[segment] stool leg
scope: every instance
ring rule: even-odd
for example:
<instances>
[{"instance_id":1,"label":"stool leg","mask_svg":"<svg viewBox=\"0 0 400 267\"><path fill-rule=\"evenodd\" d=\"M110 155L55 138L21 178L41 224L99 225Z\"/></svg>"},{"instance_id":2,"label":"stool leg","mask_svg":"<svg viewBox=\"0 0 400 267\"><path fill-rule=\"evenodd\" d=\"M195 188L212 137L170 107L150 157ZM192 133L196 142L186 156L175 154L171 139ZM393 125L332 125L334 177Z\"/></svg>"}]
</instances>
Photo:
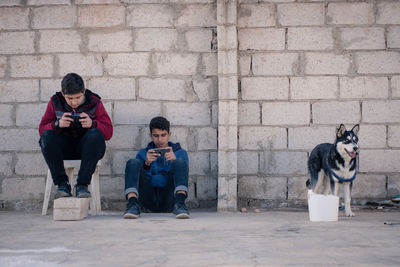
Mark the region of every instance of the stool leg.
<instances>
[{"instance_id":1,"label":"stool leg","mask_svg":"<svg viewBox=\"0 0 400 267\"><path fill-rule=\"evenodd\" d=\"M101 211L100 193L99 188L99 176L98 169L96 166L96 169L92 176L91 185L91 195L90 210L90 214L93 215L99 214Z\"/></svg>"},{"instance_id":2,"label":"stool leg","mask_svg":"<svg viewBox=\"0 0 400 267\"><path fill-rule=\"evenodd\" d=\"M71 191L73 198L75 195L75 187L76 179L73 174L74 170L74 168L65 168L65 171L68 177L69 182L71 186Z\"/></svg>"},{"instance_id":3,"label":"stool leg","mask_svg":"<svg viewBox=\"0 0 400 267\"><path fill-rule=\"evenodd\" d=\"M49 169L48 172L46 180L46 186L45 191L43 204L42 211L42 215L46 215L47 213L48 207L51 191L53 181L52 178L52 177Z\"/></svg>"}]
</instances>

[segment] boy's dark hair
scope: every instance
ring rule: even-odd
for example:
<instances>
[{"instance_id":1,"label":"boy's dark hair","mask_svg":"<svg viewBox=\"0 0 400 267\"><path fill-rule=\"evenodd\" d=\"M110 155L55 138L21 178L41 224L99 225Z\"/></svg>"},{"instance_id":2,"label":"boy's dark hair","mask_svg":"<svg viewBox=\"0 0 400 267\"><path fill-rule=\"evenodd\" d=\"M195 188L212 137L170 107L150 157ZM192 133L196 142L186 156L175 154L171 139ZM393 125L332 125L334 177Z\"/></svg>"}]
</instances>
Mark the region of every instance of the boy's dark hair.
<instances>
[{"instance_id":1,"label":"boy's dark hair","mask_svg":"<svg viewBox=\"0 0 400 267\"><path fill-rule=\"evenodd\" d=\"M151 134L153 129L167 130L168 134L170 131L170 122L165 118L160 116L158 117L154 117L151 121L149 125L150 131Z\"/></svg>"},{"instance_id":2,"label":"boy's dark hair","mask_svg":"<svg viewBox=\"0 0 400 267\"><path fill-rule=\"evenodd\" d=\"M61 86L63 94L75 94L79 93L84 92L84 83L82 77L75 73L70 73L66 75L65 75L61 83Z\"/></svg>"}]
</instances>

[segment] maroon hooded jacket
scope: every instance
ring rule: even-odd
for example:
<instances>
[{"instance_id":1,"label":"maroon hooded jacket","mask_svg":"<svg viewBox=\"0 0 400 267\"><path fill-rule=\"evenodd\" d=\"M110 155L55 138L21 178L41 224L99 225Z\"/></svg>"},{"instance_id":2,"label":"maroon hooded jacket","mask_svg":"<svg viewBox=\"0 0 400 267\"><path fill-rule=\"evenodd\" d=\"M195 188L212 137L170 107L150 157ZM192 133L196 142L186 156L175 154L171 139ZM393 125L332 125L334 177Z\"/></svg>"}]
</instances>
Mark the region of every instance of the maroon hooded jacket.
<instances>
[{"instance_id":1,"label":"maroon hooded jacket","mask_svg":"<svg viewBox=\"0 0 400 267\"><path fill-rule=\"evenodd\" d=\"M78 113L84 112L88 114L92 120L92 128L97 128L103 133L105 140L109 140L112 136L113 132L113 127L110 119L98 95L86 89L85 94L85 101L78 108L74 109L67 104L63 95L59 92L52 96L47 106L47 108L39 126L39 133L41 136L43 132L47 130L54 130L66 136L80 137L88 130L81 127L75 128L73 122L69 128L55 128L55 121L60 119L65 112Z\"/></svg>"}]
</instances>

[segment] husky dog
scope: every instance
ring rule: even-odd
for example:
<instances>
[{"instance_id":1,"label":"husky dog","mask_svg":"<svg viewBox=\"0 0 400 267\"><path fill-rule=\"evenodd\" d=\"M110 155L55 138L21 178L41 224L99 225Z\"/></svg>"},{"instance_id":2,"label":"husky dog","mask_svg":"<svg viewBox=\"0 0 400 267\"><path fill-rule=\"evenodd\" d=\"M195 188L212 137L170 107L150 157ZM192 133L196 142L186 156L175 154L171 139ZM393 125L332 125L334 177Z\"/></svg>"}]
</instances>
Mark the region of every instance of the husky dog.
<instances>
[{"instance_id":1,"label":"husky dog","mask_svg":"<svg viewBox=\"0 0 400 267\"><path fill-rule=\"evenodd\" d=\"M352 182L356 177L358 149L358 140L359 124L355 125L351 130L346 130L345 126L342 123L337 130L336 136L334 144L327 143L319 144L312 150L308 162L308 166L310 177L306 184L308 188L313 190L314 193L327 195L330 190L333 195L338 196L339 184L343 184L344 191L345 211L346 216L354 216L350 206L351 198L350 191L352 186Z\"/></svg>"}]
</instances>

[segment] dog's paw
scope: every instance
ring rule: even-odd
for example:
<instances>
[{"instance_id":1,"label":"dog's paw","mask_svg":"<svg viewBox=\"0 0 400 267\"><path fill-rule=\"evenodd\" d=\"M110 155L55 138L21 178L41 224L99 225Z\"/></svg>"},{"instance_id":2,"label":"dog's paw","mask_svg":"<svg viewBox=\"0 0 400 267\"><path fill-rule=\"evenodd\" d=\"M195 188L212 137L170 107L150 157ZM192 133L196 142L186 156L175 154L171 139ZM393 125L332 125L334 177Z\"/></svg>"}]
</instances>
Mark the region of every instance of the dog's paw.
<instances>
[{"instance_id":1,"label":"dog's paw","mask_svg":"<svg viewBox=\"0 0 400 267\"><path fill-rule=\"evenodd\" d=\"M348 217L354 217L355 215L352 211L348 212L346 210L345 215Z\"/></svg>"}]
</instances>

